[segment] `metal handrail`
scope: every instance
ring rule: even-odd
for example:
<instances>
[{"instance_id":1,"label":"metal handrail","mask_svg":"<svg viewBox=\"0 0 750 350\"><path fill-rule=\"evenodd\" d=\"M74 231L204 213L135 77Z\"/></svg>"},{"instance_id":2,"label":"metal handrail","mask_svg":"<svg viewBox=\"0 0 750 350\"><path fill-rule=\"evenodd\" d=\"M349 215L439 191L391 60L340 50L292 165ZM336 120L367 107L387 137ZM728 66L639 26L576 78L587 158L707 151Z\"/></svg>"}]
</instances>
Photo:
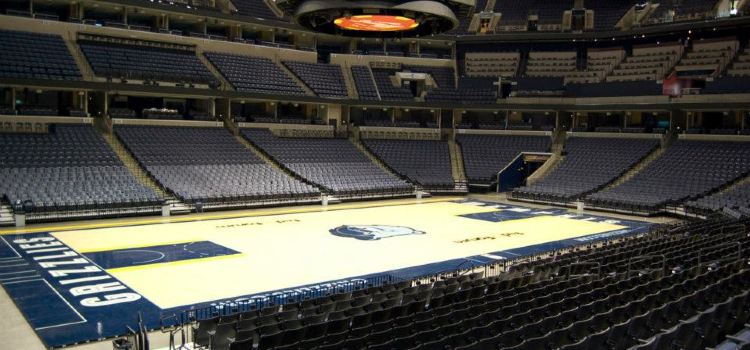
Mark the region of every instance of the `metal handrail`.
<instances>
[{"instance_id":1,"label":"metal handrail","mask_svg":"<svg viewBox=\"0 0 750 350\"><path fill-rule=\"evenodd\" d=\"M568 269L567 273L565 276L566 279L569 279L575 266L596 266L597 270L597 275L600 279L602 275L601 269L602 271L601 263L597 262L576 262L578 263L573 263L569 265L567 265Z\"/></svg>"},{"instance_id":2,"label":"metal handrail","mask_svg":"<svg viewBox=\"0 0 750 350\"><path fill-rule=\"evenodd\" d=\"M737 260L741 259L742 255L742 244L738 241L734 242L727 242L710 248L719 251L722 247L737 246L737 253L736 257L727 257L716 260L717 261L728 261ZM709 248L700 248L698 256L698 266L703 266L703 251Z\"/></svg>"},{"instance_id":3,"label":"metal handrail","mask_svg":"<svg viewBox=\"0 0 750 350\"><path fill-rule=\"evenodd\" d=\"M661 258L662 260L662 265L661 270L662 272L666 271L666 256L662 254L649 254L647 255L632 257L628 260L627 269L627 276L629 277L631 274L631 266L634 261L641 261L653 258Z\"/></svg>"}]
</instances>

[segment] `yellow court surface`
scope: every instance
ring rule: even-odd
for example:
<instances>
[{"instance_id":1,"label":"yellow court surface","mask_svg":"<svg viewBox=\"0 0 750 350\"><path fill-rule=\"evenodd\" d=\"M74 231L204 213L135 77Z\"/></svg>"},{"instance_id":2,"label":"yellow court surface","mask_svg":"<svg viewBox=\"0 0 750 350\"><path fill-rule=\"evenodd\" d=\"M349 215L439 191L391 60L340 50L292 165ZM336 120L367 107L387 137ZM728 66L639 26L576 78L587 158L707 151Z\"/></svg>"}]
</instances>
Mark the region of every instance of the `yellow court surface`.
<instances>
[{"instance_id":1,"label":"yellow court surface","mask_svg":"<svg viewBox=\"0 0 750 350\"><path fill-rule=\"evenodd\" d=\"M438 263L454 259L480 257L485 263L522 254L521 248L568 240L578 237L607 233L626 234L643 223L619 221L601 217L571 215L561 209L536 209L474 201L445 201L363 208L225 219L57 232L50 233L58 240L102 267L109 274L162 309L184 306L337 280Z\"/></svg>"}]
</instances>

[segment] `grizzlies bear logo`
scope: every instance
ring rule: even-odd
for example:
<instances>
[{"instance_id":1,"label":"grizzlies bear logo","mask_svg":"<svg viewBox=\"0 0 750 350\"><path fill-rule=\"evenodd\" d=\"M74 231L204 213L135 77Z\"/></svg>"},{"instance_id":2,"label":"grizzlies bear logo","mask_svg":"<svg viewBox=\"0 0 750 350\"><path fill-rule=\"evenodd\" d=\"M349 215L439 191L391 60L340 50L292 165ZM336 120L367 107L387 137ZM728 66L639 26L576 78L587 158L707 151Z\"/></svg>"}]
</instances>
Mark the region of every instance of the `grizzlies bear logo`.
<instances>
[{"instance_id":1,"label":"grizzlies bear logo","mask_svg":"<svg viewBox=\"0 0 750 350\"><path fill-rule=\"evenodd\" d=\"M398 236L413 235L419 235L426 234L426 232L417 230L407 227L401 226L379 225L342 225L329 231L335 236L354 238L360 240L381 240L379 239Z\"/></svg>"}]
</instances>

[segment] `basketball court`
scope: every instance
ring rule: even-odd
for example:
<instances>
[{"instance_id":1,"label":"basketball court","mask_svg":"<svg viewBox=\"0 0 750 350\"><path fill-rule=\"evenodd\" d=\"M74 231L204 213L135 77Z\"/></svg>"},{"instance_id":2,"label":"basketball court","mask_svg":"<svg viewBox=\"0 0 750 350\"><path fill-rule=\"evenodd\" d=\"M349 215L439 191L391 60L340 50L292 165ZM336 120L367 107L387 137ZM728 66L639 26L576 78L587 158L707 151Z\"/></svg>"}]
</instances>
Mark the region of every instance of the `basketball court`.
<instances>
[{"instance_id":1,"label":"basketball court","mask_svg":"<svg viewBox=\"0 0 750 350\"><path fill-rule=\"evenodd\" d=\"M76 229L74 225L61 230L23 234L6 234L0 238L0 282L46 345L55 347L124 334L127 325L134 327L138 311L149 328L158 327L163 316L186 314L197 317L205 310L234 310L240 305L258 305L288 301L380 283L410 279L460 268L484 265L573 245L648 231L650 223L579 214L558 208L535 208L467 199L438 198L434 199L332 206L327 209L282 209L236 217L203 218L198 221L151 223L147 220L129 222L128 226Z\"/></svg>"}]
</instances>

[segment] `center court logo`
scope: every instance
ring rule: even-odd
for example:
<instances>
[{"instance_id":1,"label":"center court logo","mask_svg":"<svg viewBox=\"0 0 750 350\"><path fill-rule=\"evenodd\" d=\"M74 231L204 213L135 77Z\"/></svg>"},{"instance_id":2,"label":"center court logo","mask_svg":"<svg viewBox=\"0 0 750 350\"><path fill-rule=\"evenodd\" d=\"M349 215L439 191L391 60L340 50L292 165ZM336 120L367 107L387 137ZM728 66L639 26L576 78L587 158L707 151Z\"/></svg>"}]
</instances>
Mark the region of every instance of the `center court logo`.
<instances>
[{"instance_id":1,"label":"center court logo","mask_svg":"<svg viewBox=\"0 0 750 350\"><path fill-rule=\"evenodd\" d=\"M330 230L330 233L337 236L353 238L360 240L379 240L383 238L395 237L395 236L418 235L426 234L426 232L417 230L407 227L401 226L379 225L343 225Z\"/></svg>"}]
</instances>

